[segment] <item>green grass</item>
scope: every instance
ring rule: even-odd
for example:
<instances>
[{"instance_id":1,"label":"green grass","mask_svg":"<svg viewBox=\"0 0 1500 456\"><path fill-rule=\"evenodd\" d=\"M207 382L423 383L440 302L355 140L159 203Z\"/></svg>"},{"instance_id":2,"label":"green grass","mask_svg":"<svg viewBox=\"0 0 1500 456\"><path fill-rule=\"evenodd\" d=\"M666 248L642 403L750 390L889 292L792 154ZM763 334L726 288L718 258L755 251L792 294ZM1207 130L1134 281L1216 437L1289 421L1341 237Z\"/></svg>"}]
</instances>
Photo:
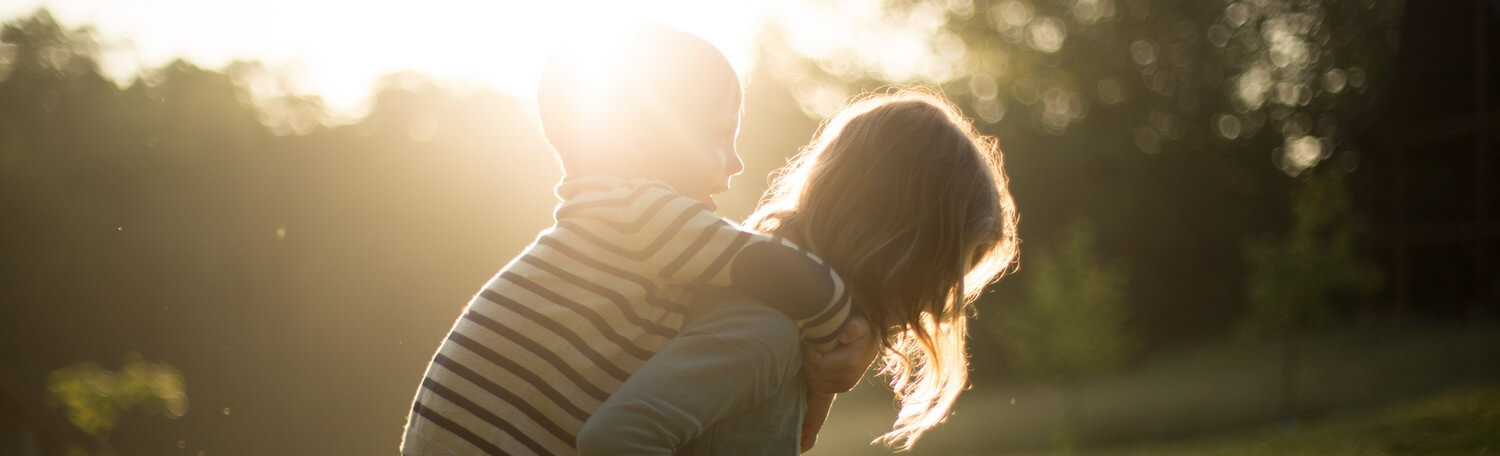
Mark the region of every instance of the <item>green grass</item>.
<instances>
[{"instance_id":1,"label":"green grass","mask_svg":"<svg viewBox=\"0 0 1500 456\"><path fill-rule=\"evenodd\" d=\"M1110 456L1163 455L1223 456L1260 455L1373 456L1378 455L1473 455L1500 454L1500 388L1482 388L1441 393L1416 400L1405 401L1368 411L1333 414L1305 422L1291 431L1277 427L1184 442L1139 446L1082 452L1087 455Z\"/></svg>"},{"instance_id":2,"label":"green grass","mask_svg":"<svg viewBox=\"0 0 1500 456\"><path fill-rule=\"evenodd\" d=\"M1063 385L1019 385L978 381L960 399L948 421L926 434L911 456L1016 454L1181 455L1299 454L1324 455L1485 454L1500 454L1495 418L1500 392L1500 326L1433 325L1373 325L1332 331L1306 338L1297 402L1303 421L1291 432L1278 427L1281 346L1277 341L1243 342L1228 340L1155 354L1109 376ZM890 393L872 381L839 400L810 456L892 454L885 447L867 445L872 438L888 429L895 415Z\"/></svg>"}]
</instances>

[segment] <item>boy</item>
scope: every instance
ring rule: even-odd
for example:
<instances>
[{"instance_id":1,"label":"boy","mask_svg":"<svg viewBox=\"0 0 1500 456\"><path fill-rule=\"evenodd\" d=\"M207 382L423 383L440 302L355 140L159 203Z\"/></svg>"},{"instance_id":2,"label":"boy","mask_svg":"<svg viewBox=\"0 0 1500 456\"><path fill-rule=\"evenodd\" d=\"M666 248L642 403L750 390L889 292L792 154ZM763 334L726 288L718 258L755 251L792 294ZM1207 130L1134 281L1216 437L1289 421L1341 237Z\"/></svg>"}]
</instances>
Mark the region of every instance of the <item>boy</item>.
<instances>
[{"instance_id":1,"label":"boy","mask_svg":"<svg viewBox=\"0 0 1500 456\"><path fill-rule=\"evenodd\" d=\"M727 179L743 169L734 148L740 100L739 81L721 53L699 38L661 26L637 25L610 47L611 54L591 59L578 48L558 53L549 60L537 95L543 128L567 175L556 191L561 199L554 224L498 273L470 303L432 359L414 402L402 446L402 454L566 454L574 452L576 434L593 409L682 328L684 309L696 295L722 290L749 297L779 310L796 323L805 340L822 352L835 347L840 327L851 317L851 293L831 270L793 244L744 231L713 214L711 196L728 188ZM611 59L619 65L602 65L597 59Z\"/></svg>"}]
</instances>

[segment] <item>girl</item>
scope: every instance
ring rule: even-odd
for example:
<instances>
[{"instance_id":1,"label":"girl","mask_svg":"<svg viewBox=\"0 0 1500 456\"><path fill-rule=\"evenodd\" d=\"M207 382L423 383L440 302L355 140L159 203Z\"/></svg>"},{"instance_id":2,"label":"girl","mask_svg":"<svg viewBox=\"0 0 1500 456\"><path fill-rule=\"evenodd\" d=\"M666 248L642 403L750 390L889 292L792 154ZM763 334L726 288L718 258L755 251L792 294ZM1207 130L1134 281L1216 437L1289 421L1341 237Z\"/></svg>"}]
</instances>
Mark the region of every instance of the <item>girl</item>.
<instances>
[{"instance_id":1,"label":"girl","mask_svg":"<svg viewBox=\"0 0 1500 456\"><path fill-rule=\"evenodd\" d=\"M952 104L927 91L907 90L859 99L824 124L819 134L779 175L746 226L763 233L784 238L818 255L840 274L856 295L860 313L871 323L883 352L880 372L886 376L902 406L892 429L877 440L905 450L945 417L967 382L967 320L982 289L999 278L1017 256L1017 211L1006 184L1001 157L995 139L980 135ZM805 394L805 388L780 388L779 383L796 376L796 369L776 369L784 355L707 365L675 362L673 347L667 347L640 369L591 416L579 436L579 451L606 454L639 453L644 447L677 450L687 440L744 430L711 426L727 415L722 407L705 413L663 416L660 410L696 410L675 382L685 379L762 379L759 384L731 383L716 392L724 403L786 404L765 396ZM806 421L801 429L804 451L825 417L832 396L809 395ZM765 443L780 441L765 432L766 423L747 423ZM703 345L681 335L671 343L686 348ZM781 337L795 346L794 330ZM694 421L688 427L662 421Z\"/></svg>"}]
</instances>

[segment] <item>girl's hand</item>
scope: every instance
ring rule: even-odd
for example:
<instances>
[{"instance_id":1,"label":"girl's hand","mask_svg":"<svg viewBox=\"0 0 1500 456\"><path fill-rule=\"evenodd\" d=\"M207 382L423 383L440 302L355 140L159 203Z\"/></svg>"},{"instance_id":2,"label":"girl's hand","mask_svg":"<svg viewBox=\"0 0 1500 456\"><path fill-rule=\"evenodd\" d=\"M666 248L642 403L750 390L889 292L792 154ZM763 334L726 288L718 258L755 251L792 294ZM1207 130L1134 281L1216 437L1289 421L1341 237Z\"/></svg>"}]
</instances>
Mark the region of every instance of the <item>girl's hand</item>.
<instances>
[{"instance_id":1,"label":"girl's hand","mask_svg":"<svg viewBox=\"0 0 1500 456\"><path fill-rule=\"evenodd\" d=\"M840 345L829 353L820 353L804 344L803 357L803 370L811 393L830 395L850 391L856 386L874 360L880 348L867 321L860 317L852 317L844 325L836 337Z\"/></svg>"},{"instance_id":2,"label":"girl's hand","mask_svg":"<svg viewBox=\"0 0 1500 456\"><path fill-rule=\"evenodd\" d=\"M821 394L809 392L807 399L807 407L803 424L801 429L800 452L806 453L814 446L819 432L828 415L835 397L833 394Z\"/></svg>"}]
</instances>

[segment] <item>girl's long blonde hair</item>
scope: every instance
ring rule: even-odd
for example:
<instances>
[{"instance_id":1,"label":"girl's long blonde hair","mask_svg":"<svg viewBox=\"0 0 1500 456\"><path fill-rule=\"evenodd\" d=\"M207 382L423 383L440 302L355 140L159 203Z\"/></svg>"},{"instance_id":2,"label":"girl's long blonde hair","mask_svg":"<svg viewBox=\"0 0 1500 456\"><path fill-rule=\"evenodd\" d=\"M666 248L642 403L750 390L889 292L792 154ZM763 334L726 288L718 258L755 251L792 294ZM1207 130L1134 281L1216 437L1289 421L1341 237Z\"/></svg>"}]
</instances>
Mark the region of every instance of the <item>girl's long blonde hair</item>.
<instances>
[{"instance_id":1,"label":"girl's long blonde hair","mask_svg":"<svg viewBox=\"0 0 1500 456\"><path fill-rule=\"evenodd\" d=\"M876 439L906 450L927 430L944 420L967 381L967 320L982 289L999 278L1015 260L1018 248L1016 208L1009 192L996 139L979 134L951 103L926 91L908 89L860 98L824 124L815 139L780 172L747 225L759 231L788 238L825 259L852 287L860 310L876 329L885 350L880 372L887 376L902 407L891 431Z\"/></svg>"}]
</instances>

